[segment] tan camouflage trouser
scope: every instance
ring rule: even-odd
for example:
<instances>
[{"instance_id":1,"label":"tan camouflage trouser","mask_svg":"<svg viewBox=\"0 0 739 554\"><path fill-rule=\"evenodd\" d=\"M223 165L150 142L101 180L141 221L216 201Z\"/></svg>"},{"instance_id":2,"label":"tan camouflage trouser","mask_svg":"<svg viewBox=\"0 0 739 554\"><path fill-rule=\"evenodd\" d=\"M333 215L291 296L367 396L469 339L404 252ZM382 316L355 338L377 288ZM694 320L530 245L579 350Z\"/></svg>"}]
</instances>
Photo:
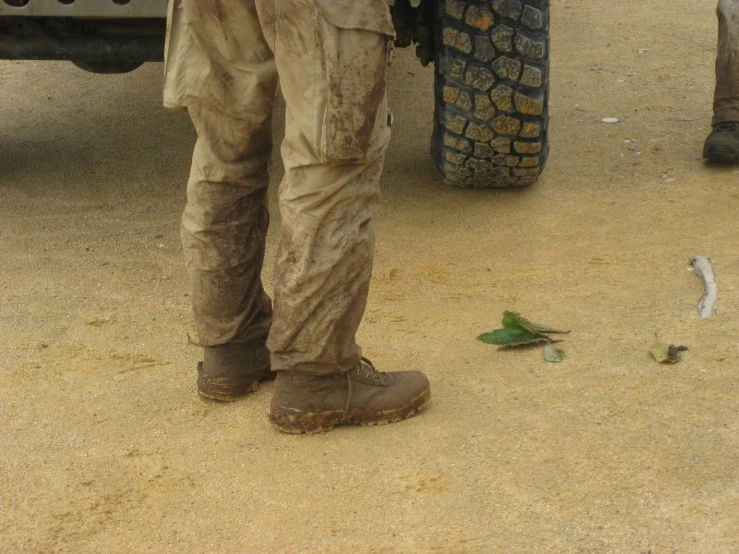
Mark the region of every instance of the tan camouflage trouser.
<instances>
[{"instance_id":1,"label":"tan camouflage trouser","mask_svg":"<svg viewBox=\"0 0 739 554\"><path fill-rule=\"evenodd\" d=\"M264 340L267 334L273 370L290 369L322 374L347 371L359 362L361 351L354 338L365 308L374 251L373 217L380 203L379 181L389 136L385 92L385 75L393 29L386 0L185 0L171 7L166 69L165 106L188 110L198 134L188 186L188 199L182 221L182 238L200 344L204 346ZM278 77L286 104L286 133L281 150L286 172L278 192L282 219L274 282L274 312L260 279L268 220L266 193L272 140L270 127Z\"/></svg>"},{"instance_id":2,"label":"tan camouflage trouser","mask_svg":"<svg viewBox=\"0 0 739 554\"><path fill-rule=\"evenodd\" d=\"M714 103L714 116L712 125L729 121L739 122L739 0L719 0L718 8L719 28L718 53L716 63L716 83Z\"/></svg>"}]
</instances>

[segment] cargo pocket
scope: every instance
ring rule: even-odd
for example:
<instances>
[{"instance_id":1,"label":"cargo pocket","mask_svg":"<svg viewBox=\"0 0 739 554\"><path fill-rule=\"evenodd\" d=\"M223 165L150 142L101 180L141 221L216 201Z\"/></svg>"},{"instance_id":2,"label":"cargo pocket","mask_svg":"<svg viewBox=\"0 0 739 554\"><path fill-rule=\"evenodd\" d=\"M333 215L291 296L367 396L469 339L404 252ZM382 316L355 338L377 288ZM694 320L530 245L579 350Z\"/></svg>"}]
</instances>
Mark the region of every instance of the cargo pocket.
<instances>
[{"instance_id":1,"label":"cargo pocket","mask_svg":"<svg viewBox=\"0 0 739 554\"><path fill-rule=\"evenodd\" d=\"M325 94L318 94L314 99L314 108L319 124L317 144L322 162L328 164L367 163L378 157L390 141L390 133L388 123L386 93L386 74L394 33L392 21L386 0L315 0L321 17L319 23L321 57L318 69L321 74L319 79L325 83Z\"/></svg>"}]
</instances>

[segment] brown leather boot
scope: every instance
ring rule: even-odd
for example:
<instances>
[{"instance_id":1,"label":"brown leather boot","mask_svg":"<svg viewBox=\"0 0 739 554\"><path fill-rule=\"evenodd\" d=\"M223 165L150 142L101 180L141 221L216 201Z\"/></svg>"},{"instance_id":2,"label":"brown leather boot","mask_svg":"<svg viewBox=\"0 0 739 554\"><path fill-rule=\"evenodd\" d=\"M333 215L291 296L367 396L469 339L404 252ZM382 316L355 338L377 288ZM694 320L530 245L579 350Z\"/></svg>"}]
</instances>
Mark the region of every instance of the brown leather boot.
<instances>
[{"instance_id":1,"label":"brown leather boot","mask_svg":"<svg viewBox=\"0 0 739 554\"><path fill-rule=\"evenodd\" d=\"M711 133L707 138L704 145L703 157L713 162L735 163L739 162L739 122L723 122L714 126Z\"/></svg>"},{"instance_id":2,"label":"brown leather boot","mask_svg":"<svg viewBox=\"0 0 739 554\"><path fill-rule=\"evenodd\" d=\"M276 379L269 420L282 431L295 434L315 433L327 431L339 424L376 425L394 422L410 417L424 407L430 398L430 383L424 374L419 371L410 371L387 373L377 371L368 360L364 360L347 373L319 376L293 371L279 371Z\"/></svg>"},{"instance_id":3,"label":"brown leather boot","mask_svg":"<svg viewBox=\"0 0 739 554\"><path fill-rule=\"evenodd\" d=\"M226 402L234 401L256 389L260 381L271 377L269 352L263 341L246 343L230 343L224 345L204 348L204 360L198 364L198 377L197 382L199 395L208 399Z\"/></svg>"}]
</instances>

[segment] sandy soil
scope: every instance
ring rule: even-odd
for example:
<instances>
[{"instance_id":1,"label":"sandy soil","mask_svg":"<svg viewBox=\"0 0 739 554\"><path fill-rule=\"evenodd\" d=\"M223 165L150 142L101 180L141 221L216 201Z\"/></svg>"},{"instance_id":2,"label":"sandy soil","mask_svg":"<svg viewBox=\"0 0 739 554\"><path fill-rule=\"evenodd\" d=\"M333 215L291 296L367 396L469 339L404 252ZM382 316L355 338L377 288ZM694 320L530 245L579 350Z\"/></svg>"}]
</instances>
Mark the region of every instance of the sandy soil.
<instances>
[{"instance_id":1,"label":"sandy soil","mask_svg":"<svg viewBox=\"0 0 739 554\"><path fill-rule=\"evenodd\" d=\"M375 277L360 342L382 369L422 368L432 379L434 397L428 411L406 422L379 428L347 428L311 438L281 435L266 421L271 385L233 406L202 403L194 393L197 350L186 342L193 329L177 233L194 134L187 119L160 110L161 66L153 64L124 77L87 75L69 64L0 62L0 486L0 550L6 552L739 552L739 265L737 215L739 168L705 167L699 156L709 127L715 45L715 2L640 0L565 0L554 3L552 25L551 159L539 184L521 191L475 191L447 188L436 174L428 155L432 72L417 65L410 51L399 51L391 72L395 133L386 168ZM560 365L545 363L539 350L499 352L474 337L498 326L504 309L516 309L533 319L572 329L564 345L570 357ZM695 311L703 286L688 269L688 260L699 253L713 258L719 286L719 314L702 320ZM691 347L678 365L658 366L647 354L654 338ZM278 216L273 196L274 222L265 277L269 283ZM600 123L603 117L618 117L616 126Z\"/></svg>"}]
</instances>

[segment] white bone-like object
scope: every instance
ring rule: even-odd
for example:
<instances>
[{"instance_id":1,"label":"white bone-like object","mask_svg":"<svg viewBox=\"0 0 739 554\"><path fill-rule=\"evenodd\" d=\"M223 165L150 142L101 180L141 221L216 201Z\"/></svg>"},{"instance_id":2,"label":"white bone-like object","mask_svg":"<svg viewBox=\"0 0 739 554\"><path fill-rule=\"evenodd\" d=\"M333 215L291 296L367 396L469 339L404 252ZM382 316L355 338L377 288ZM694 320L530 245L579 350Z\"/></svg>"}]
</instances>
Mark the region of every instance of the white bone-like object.
<instances>
[{"instance_id":1,"label":"white bone-like object","mask_svg":"<svg viewBox=\"0 0 739 554\"><path fill-rule=\"evenodd\" d=\"M703 256L696 256L691 263L694 269L694 273L703 281L705 288L705 293L698 304L698 311L700 316L704 318L714 314L717 296L717 286L714 279L714 275L712 265L710 260Z\"/></svg>"}]
</instances>

